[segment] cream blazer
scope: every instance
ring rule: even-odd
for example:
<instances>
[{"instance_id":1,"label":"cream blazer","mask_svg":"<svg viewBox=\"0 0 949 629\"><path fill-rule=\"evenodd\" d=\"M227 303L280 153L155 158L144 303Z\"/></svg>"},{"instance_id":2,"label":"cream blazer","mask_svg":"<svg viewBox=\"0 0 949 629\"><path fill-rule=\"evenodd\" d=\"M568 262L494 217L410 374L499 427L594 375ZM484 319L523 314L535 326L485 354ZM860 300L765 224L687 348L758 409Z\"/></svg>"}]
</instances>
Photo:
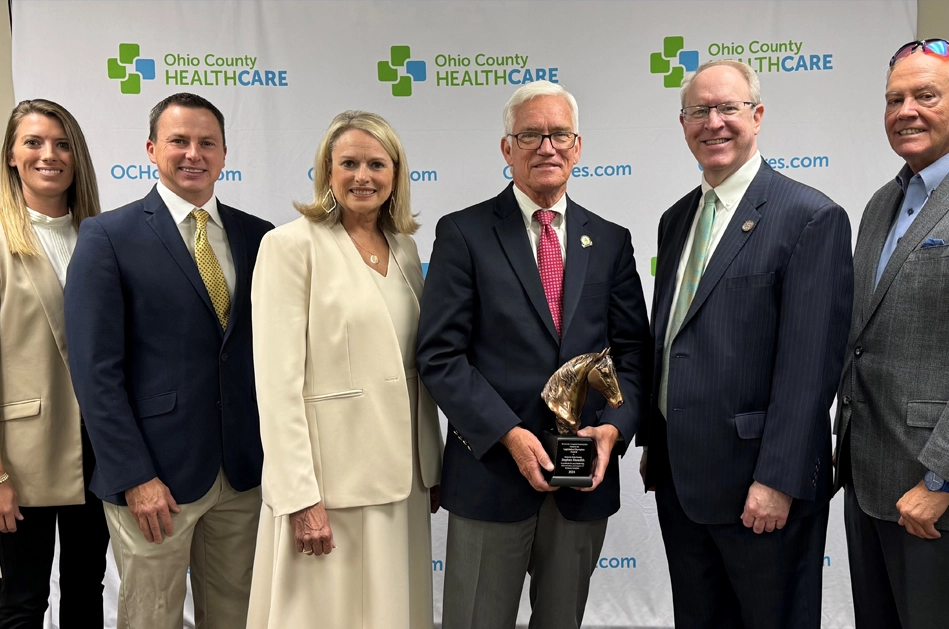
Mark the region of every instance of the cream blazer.
<instances>
[{"instance_id":1,"label":"cream blazer","mask_svg":"<svg viewBox=\"0 0 949 629\"><path fill-rule=\"evenodd\" d=\"M34 256L15 256L10 253L4 233L0 227L0 457L18 495L20 506L45 506L81 504L84 498L80 412L69 375L64 322L63 289L42 246Z\"/></svg>"},{"instance_id":2,"label":"cream blazer","mask_svg":"<svg viewBox=\"0 0 949 629\"><path fill-rule=\"evenodd\" d=\"M367 506L401 501L409 495L413 471L410 403L399 343L384 300L365 263L341 224L331 227L302 218L269 232L262 240L253 277L252 298L255 373L264 455L262 497L278 518L322 501L327 509ZM414 380L419 388L417 444L422 480L427 488L440 482L442 442L436 406L416 376ZM416 246L411 236L387 235L397 265L389 265L389 273L403 273L417 300L421 299L423 279Z\"/></svg>"}]
</instances>

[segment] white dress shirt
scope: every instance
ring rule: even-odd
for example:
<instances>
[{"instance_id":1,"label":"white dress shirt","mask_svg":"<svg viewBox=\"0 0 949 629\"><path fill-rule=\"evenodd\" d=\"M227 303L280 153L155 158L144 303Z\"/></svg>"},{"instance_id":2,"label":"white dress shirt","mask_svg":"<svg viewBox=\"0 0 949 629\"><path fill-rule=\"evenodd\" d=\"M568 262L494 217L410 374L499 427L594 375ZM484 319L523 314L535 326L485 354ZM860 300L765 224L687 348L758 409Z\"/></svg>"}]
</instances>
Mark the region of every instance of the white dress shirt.
<instances>
[{"instance_id":1,"label":"white dress shirt","mask_svg":"<svg viewBox=\"0 0 949 629\"><path fill-rule=\"evenodd\" d=\"M207 225L208 241L219 263L228 289L229 295L233 298L236 285L236 271L227 235L222 222L218 208L216 197L212 196L200 209L207 211L210 217ZM195 220L189 216L195 206L181 198L159 182L156 186L158 192L169 211L193 260L195 256L195 250L194 239L196 228Z\"/></svg>"},{"instance_id":2,"label":"white dress shirt","mask_svg":"<svg viewBox=\"0 0 949 629\"><path fill-rule=\"evenodd\" d=\"M717 196L715 218L712 226L706 264L707 268L727 226L734 216L734 211L758 172L761 162L760 153L756 151L752 158L722 182L714 190ZM694 238L695 231L707 192L714 189L707 183L703 173L701 184L703 194L694 217L687 240L681 254L676 276L674 293L669 317L675 310L681 288L682 280ZM670 337L671 327L667 325L664 342L668 344L672 341ZM668 366L663 364L663 378L668 372ZM666 409L660 409L664 414Z\"/></svg>"},{"instance_id":3,"label":"white dress shirt","mask_svg":"<svg viewBox=\"0 0 949 629\"><path fill-rule=\"evenodd\" d=\"M513 190L524 220L535 261L537 260L537 250L541 232L541 225L533 218L534 212L541 209L556 212L551 224L559 240L562 257L565 261L566 247L566 226L565 222L566 194L563 194L560 198L552 207L544 208L538 205L514 184Z\"/></svg>"},{"instance_id":4,"label":"white dress shirt","mask_svg":"<svg viewBox=\"0 0 949 629\"><path fill-rule=\"evenodd\" d=\"M28 214L34 230L52 266L61 286L65 286L68 265L76 245L77 239L77 232L74 226L71 211L65 216L54 218L27 208Z\"/></svg>"}]
</instances>

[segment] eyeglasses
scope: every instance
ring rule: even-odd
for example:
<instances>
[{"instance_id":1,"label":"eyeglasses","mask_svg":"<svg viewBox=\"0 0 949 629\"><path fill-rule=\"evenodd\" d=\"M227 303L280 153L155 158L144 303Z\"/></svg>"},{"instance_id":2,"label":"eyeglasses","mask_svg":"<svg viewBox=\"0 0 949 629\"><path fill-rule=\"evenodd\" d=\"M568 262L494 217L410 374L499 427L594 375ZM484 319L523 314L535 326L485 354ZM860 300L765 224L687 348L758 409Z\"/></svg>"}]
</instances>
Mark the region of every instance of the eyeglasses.
<instances>
[{"instance_id":1,"label":"eyeglasses","mask_svg":"<svg viewBox=\"0 0 949 629\"><path fill-rule=\"evenodd\" d=\"M570 132L557 132L549 134L542 134L534 132L525 132L517 134L508 134L509 136L514 137L519 148L526 150L536 150L542 146L544 139L549 139L552 146L556 149L569 149L575 146L578 134Z\"/></svg>"},{"instance_id":2,"label":"eyeglasses","mask_svg":"<svg viewBox=\"0 0 949 629\"><path fill-rule=\"evenodd\" d=\"M680 110L684 120L688 124L696 124L701 123L707 120L710 114L711 109L715 109L720 117L725 118L729 118L734 116L742 110L742 106L749 106L754 107L758 104L753 102L733 101L731 102L726 102L713 106L700 105L696 106L685 107Z\"/></svg>"},{"instance_id":3,"label":"eyeglasses","mask_svg":"<svg viewBox=\"0 0 949 629\"><path fill-rule=\"evenodd\" d=\"M916 50L921 48L924 52L936 55L945 58L949 57L949 42L943 39L936 38L910 42L900 47L890 60L889 65L891 67L898 61L913 54Z\"/></svg>"}]
</instances>

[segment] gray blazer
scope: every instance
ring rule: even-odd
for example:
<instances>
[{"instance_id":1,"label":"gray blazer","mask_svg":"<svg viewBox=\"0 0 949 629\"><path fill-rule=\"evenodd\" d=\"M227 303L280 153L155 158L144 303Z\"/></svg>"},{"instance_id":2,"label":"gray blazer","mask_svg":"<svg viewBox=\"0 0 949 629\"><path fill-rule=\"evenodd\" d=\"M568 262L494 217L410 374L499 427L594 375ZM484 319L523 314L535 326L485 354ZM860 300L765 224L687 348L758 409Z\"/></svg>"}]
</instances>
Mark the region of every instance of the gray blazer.
<instances>
[{"instance_id":1,"label":"gray blazer","mask_svg":"<svg viewBox=\"0 0 949 629\"><path fill-rule=\"evenodd\" d=\"M854 256L855 286L853 313L846 360L839 389L836 427L838 454L847 428L851 428L850 445L853 481L858 501L865 514L884 520L897 521L900 517L895 505L902 495L921 481L927 469L949 479L949 378L946 373L949 354L949 177L934 192L895 249L875 291L873 284L883 245L904 197L901 187L893 180L882 188L870 200L862 218ZM949 531L949 512L936 522L936 528ZM841 480L838 473L835 488L839 488Z\"/></svg>"}]
</instances>

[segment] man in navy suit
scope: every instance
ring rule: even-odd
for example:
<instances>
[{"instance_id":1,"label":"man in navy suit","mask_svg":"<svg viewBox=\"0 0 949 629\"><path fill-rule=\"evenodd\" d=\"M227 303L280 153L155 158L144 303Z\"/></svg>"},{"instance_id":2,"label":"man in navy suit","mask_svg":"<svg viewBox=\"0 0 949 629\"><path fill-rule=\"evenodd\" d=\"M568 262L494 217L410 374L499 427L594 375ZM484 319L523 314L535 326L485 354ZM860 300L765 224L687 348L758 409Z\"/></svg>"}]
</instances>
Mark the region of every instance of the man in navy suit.
<instances>
[{"instance_id":1,"label":"man in navy suit","mask_svg":"<svg viewBox=\"0 0 949 629\"><path fill-rule=\"evenodd\" d=\"M525 574L531 574L532 629L574 629L581 624L591 576L605 536L607 518L620 507L618 459L635 434L646 405L651 344L641 284L637 274L629 231L584 209L566 196L567 182L581 152L576 100L560 86L541 80L518 89L506 105L501 149L514 181L496 197L439 220L421 310L417 361L422 380L448 418L451 434L446 443L441 488L441 504L450 512L448 533L442 627L446 629L513 629ZM600 394L591 393L582 412L580 435L595 439L597 457L592 488L586 491L550 487L541 471L554 469L539 440L542 430L554 428L554 417L540 397L546 381L564 362L579 355L603 350L611 347L626 404L617 409L608 408Z\"/></svg>"},{"instance_id":2,"label":"man in navy suit","mask_svg":"<svg viewBox=\"0 0 949 629\"><path fill-rule=\"evenodd\" d=\"M764 112L757 77L749 66L733 60L705 63L682 82L680 119L687 143L703 170L702 182L661 216L652 320L655 341L653 403L648 426L640 441L649 447L644 459L646 488L655 487L658 513L670 569L677 629L819 628L820 624L822 561L832 484L830 409L841 368L852 306L853 282L850 224L845 211L820 192L775 173L761 158L755 141Z\"/></svg>"},{"instance_id":3,"label":"man in navy suit","mask_svg":"<svg viewBox=\"0 0 949 629\"><path fill-rule=\"evenodd\" d=\"M83 223L70 267L65 309L70 364L75 390L98 462L90 487L104 502L120 579L118 628L181 629L187 574L190 566L197 627L244 627L259 514L262 455L252 360L250 282L261 238L273 225L216 201L213 187L225 163L224 119L218 108L197 95L181 93L166 98L151 110L147 152L159 171L159 183L142 199Z\"/></svg>"}]
</instances>

